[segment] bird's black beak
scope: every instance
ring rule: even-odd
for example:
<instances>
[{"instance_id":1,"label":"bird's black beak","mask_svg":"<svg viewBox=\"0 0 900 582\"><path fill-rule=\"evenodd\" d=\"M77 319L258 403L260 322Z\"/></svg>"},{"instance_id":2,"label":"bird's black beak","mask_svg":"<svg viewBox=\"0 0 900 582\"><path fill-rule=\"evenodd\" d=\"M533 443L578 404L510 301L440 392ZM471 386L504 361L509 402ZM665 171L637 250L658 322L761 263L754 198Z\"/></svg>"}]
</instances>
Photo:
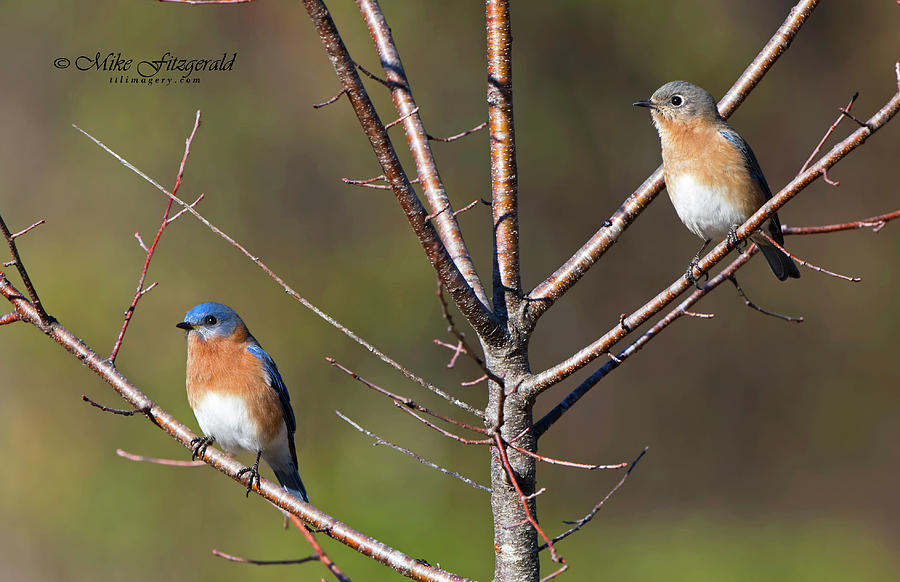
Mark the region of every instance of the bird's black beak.
<instances>
[{"instance_id":1,"label":"bird's black beak","mask_svg":"<svg viewBox=\"0 0 900 582\"><path fill-rule=\"evenodd\" d=\"M176 324L176 327L179 328L183 329L187 331L191 331L195 327L193 325L185 321Z\"/></svg>"},{"instance_id":2,"label":"bird's black beak","mask_svg":"<svg viewBox=\"0 0 900 582\"><path fill-rule=\"evenodd\" d=\"M650 100L642 100L633 103L633 106L645 107L651 109L658 110L658 106Z\"/></svg>"}]
</instances>

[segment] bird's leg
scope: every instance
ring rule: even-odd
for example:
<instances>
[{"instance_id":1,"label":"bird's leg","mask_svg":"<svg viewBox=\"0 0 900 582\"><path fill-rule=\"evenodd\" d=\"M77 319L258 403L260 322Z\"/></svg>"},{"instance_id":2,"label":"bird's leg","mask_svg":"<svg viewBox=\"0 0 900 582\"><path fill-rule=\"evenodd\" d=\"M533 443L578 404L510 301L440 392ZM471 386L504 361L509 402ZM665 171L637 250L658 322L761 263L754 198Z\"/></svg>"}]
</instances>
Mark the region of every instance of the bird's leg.
<instances>
[{"instance_id":1,"label":"bird's leg","mask_svg":"<svg viewBox=\"0 0 900 582\"><path fill-rule=\"evenodd\" d=\"M192 460L196 460L198 457L202 457L205 453L208 446L214 442L214 437L210 436L205 436L201 437L197 437L191 440L190 444L192 452Z\"/></svg>"},{"instance_id":2,"label":"bird's leg","mask_svg":"<svg viewBox=\"0 0 900 582\"><path fill-rule=\"evenodd\" d=\"M257 455L255 463L251 466L245 467L238 471L238 478L242 477L244 473L250 473L250 475L247 486L246 496L249 497L249 493L251 492L254 480L259 488L260 484L260 480L261 478L258 469L261 456L261 449Z\"/></svg>"},{"instance_id":3,"label":"bird's leg","mask_svg":"<svg viewBox=\"0 0 900 582\"><path fill-rule=\"evenodd\" d=\"M743 254L743 250L741 244L738 240L737 234L738 224L732 224L727 233L726 238L727 243L735 246L739 254Z\"/></svg>"},{"instance_id":4,"label":"bird's leg","mask_svg":"<svg viewBox=\"0 0 900 582\"><path fill-rule=\"evenodd\" d=\"M698 280L694 275L694 270L697 266L703 252L712 240L708 237L703 243L691 261L686 271L685 278L699 289ZM707 280L709 276L706 272L706 275Z\"/></svg>"}]
</instances>

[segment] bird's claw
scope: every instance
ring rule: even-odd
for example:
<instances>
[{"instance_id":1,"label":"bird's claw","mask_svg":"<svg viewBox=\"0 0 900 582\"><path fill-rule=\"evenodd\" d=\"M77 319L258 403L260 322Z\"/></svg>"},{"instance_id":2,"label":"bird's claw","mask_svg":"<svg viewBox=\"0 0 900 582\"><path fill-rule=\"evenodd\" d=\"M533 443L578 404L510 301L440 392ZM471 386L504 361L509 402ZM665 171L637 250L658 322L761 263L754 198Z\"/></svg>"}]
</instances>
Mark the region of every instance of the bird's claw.
<instances>
[{"instance_id":1,"label":"bird's claw","mask_svg":"<svg viewBox=\"0 0 900 582\"><path fill-rule=\"evenodd\" d=\"M245 467L238 471L238 478L242 478L245 473L249 473L249 479L247 484L246 497L248 497L252 489L255 480L258 489L261 485L261 477L258 470L259 460L257 457L257 461L254 465Z\"/></svg>"},{"instance_id":2,"label":"bird's claw","mask_svg":"<svg viewBox=\"0 0 900 582\"><path fill-rule=\"evenodd\" d=\"M695 257L691 262L686 270L685 274L685 278L693 285L698 289L702 289L702 287L699 283L698 277L694 275L694 270L697 266L699 262L699 258ZM700 278L706 277L705 278L707 281L709 278L709 272L705 273L701 273Z\"/></svg>"},{"instance_id":3,"label":"bird's claw","mask_svg":"<svg viewBox=\"0 0 900 582\"><path fill-rule=\"evenodd\" d=\"M196 437L190 441L190 445L192 452L191 459L194 460L204 455L208 446L214 442L214 438L210 436L206 436L202 437Z\"/></svg>"},{"instance_id":4,"label":"bird's claw","mask_svg":"<svg viewBox=\"0 0 900 582\"><path fill-rule=\"evenodd\" d=\"M743 250L740 242L737 236L737 230L739 225L735 224L730 227L726 236L726 242L731 245L735 247L739 254L743 254Z\"/></svg>"}]
</instances>

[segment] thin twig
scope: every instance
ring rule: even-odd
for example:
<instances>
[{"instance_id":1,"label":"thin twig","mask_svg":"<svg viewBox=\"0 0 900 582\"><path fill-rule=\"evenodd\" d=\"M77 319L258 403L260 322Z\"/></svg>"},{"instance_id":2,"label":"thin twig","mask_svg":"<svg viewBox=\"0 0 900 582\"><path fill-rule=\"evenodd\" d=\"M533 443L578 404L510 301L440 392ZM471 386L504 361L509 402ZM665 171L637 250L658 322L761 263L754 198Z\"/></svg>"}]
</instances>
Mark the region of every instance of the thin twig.
<instances>
[{"instance_id":1,"label":"thin twig","mask_svg":"<svg viewBox=\"0 0 900 582\"><path fill-rule=\"evenodd\" d=\"M470 129L462 132L448 137L436 137L429 134L427 136L428 139L432 141L447 142L451 142L479 131L487 126L489 122L485 121Z\"/></svg>"},{"instance_id":2,"label":"thin twig","mask_svg":"<svg viewBox=\"0 0 900 582\"><path fill-rule=\"evenodd\" d=\"M138 408L127 410L112 408L99 404L82 393L81 399L92 406L99 409L104 412L108 412L117 415L128 416L132 416L136 414L149 414L149 408Z\"/></svg>"},{"instance_id":3,"label":"thin twig","mask_svg":"<svg viewBox=\"0 0 900 582\"><path fill-rule=\"evenodd\" d=\"M129 306L124 315L124 320L108 360L114 365L123 342L127 329L136 309L137 305L141 298L149 289L144 290L144 284L151 261L164 230L169 223L169 215L174 199L169 196L161 222L154 239L148 249L138 235L142 248L146 249L145 260L138 280L137 289ZM180 187L191 145L199 127L201 118L201 111L197 109L193 127L185 143L184 153L178 170L172 192L173 197Z\"/></svg>"},{"instance_id":4,"label":"thin twig","mask_svg":"<svg viewBox=\"0 0 900 582\"><path fill-rule=\"evenodd\" d=\"M174 215L167 220L167 224L170 224L176 220L181 216L187 212L187 208L183 208ZM206 193L201 193L195 201L188 206L194 208L198 203L204 199Z\"/></svg>"},{"instance_id":5,"label":"thin twig","mask_svg":"<svg viewBox=\"0 0 900 582\"><path fill-rule=\"evenodd\" d=\"M804 321L804 317L795 317L782 314L768 310L757 305L749 299L738 282L735 275L731 274L728 279L735 287L739 294L744 300L745 304L750 308L772 317L790 322L800 323Z\"/></svg>"},{"instance_id":6,"label":"thin twig","mask_svg":"<svg viewBox=\"0 0 900 582\"><path fill-rule=\"evenodd\" d=\"M137 462L143 462L167 466L186 467L197 467L206 466L207 462L199 460L191 461L159 458L137 455L118 448L115 453L120 457Z\"/></svg>"},{"instance_id":7,"label":"thin twig","mask_svg":"<svg viewBox=\"0 0 900 582\"><path fill-rule=\"evenodd\" d=\"M538 454L506 441L507 446L534 458L541 461L551 464L564 466L588 470L602 470L619 469L628 467L629 463L625 462L616 464L597 465L593 465L574 462L555 459Z\"/></svg>"},{"instance_id":8,"label":"thin twig","mask_svg":"<svg viewBox=\"0 0 900 582\"><path fill-rule=\"evenodd\" d=\"M853 277L840 274L834 272L817 266L806 261L789 252L780 244L776 241L767 233L762 230L758 231L773 245L786 255L802 265L814 270L836 278L842 279L851 282L859 282L863 279L859 277Z\"/></svg>"},{"instance_id":9,"label":"thin twig","mask_svg":"<svg viewBox=\"0 0 900 582\"><path fill-rule=\"evenodd\" d=\"M483 427L468 424L448 416L431 410L421 405L409 398L395 394L367 380L351 370L347 368L330 356L326 356L325 360L337 368L371 389L390 398L396 402L408 408L414 409L444 421L454 424L463 428L484 434L489 431Z\"/></svg>"},{"instance_id":10,"label":"thin twig","mask_svg":"<svg viewBox=\"0 0 900 582\"><path fill-rule=\"evenodd\" d=\"M827 233L867 228L872 228L873 232L877 233L884 227L887 222L900 218L900 209L892 212L876 216L861 219L849 222L818 226L802 227L794 227L782 226L782 232L786 235L803 235Z\"/></svg>"},{"instance_id":11,"label":"thin twig","mask_svg":"<svg viewBox=\"0 0 900 582\"><path fill-rule=\"evenodd\" d=\"M394 405L414 417L427 426L439 433L447 437L468 445L490 445L492 441L489 439L468 439L450 432L438 426L417 414L411 409L407 407L401 402L395 400ZM474 430L476 429L470 426L470 430Z\"/></svg>"},{"instance_id":12,"label":"thin twig","mask_svg":"<svg viewBox=\"0 0 900 582\"><path fill-rule=\"evenodd\" d=\"M418 106L413 109L407 113L401 116L395 120L385 125L385 129L389 129L394 126L402 122L419 111L419 107Z\"/></svg>"},{"instance_id":13,"label":"thin twig","mask_svg":"<svg viewBox=\"0 0 900 582\"><path fill-rule=\"evenodd\" d=\"M841 114L826 132L797 174L804 172L807 169L821 149L826 141L835 130L839 124L844 118L844 114ZM849 101L846 109L849 111L852 106L859 95L859 92L856 92Z\"/></svg>"},{"instance_id":14,"label":"thin twig","mask_svg":"<svg viewBox=\"0 0 900 582\"><path fill-rule=\"evenodd\" d=\"M14 234L12 234L10 238L14 240L15 239L27 233L38 226L45 224L46 220L45 219L41 219L28 227Z\"/></svg>"},{"instance_id":15,"label":"thin twig","mask_svg":"<svg viewBox=\"0 0 900 582\"><path fill-rule=\"evenodd\" d=\"M296 565L319 560L318 556L314 554L304 558L299 559L277 560L259 560L244 558L225 553L216 549L212 549L212 554L230 561L258 565ZM163 2L168 0L159 0Z\"/></svg>"},{"instance_id":16,"label":"thin twig","mask_svg":"<svg viewBox=\"0 0 900 582\"><path fill-rule=\"evenodd\" d=\"M9 230L1 214L0 217L0 229L6 240L12 256L12 261L3 264L7 266L15 265L24 284L29 297L36 310L41 326L47 326L51 322L51 318L46 312L40 300L36 290L21 259L14 236ZM28 232L33 226L26 229L21 232Z\"/></svg>"},{"instance_id":17,"label":"thin twig","mask_svg":"<svg viewBox=\"0 0 900 582\"><path fill-rule=\"evenodd\" d=\"M565 564L564 558L558 554L553 542L540 527L537 521L532 514L528 504L528 499L519 485L515 473L510 464L502 438L498 431L494 436L496 445L504 468L506 471L510 481L518 494L522 502L526 518L531 524L539 535L545 540L546 547L549 547L551 554L551 559L555 562Z\"/></svg>"},{"instance_id":18,"label":"thin twig","mask_svg":"<svg viewBox=\"0 0 900 582\"><path fill-rule=\"evenodd\" d=\"M475 488L486 492L490 492L489 488L474 481L455 472L442 467L416 454L411 451L384 439L362 427L344 415L339 411L335 411L338 416L360 432L375 440L374 446L382 445L386 445L415 459L421 463L459 480Z\"/></svg>"},{"instance_id":19,"label":"thin twig","mask_svg":"<svg viewBox=\"0 0 900 582\"><path fill-rule=\"evenodd\" d=\"M335 102L342 96L347 92L346 88L342 88L336 95L329 99L323 102L311 105L314 109L318 109L326 106L331 104Z\"/></svg>"},{"instance_id":20,"label":"thin twig","mask_svg":"<svg viewBox=\"0 0 900 582\"><path fill-rule=\"evenodd\" d=\"M635 460L631 463L628 469L620 480L599 503L594 506L591 511L582 518L574 522L563 522L567 524L574 524L572 528L561 534L553 538L554 543L563 539L574 533L580 529L593 518L611 496L622 486L643 456L647 453L648 447L645 447ZM544 549L550 546L552 552L553 548L546 543L539 548L539 551Z\"/></svg>"}]
</instances>

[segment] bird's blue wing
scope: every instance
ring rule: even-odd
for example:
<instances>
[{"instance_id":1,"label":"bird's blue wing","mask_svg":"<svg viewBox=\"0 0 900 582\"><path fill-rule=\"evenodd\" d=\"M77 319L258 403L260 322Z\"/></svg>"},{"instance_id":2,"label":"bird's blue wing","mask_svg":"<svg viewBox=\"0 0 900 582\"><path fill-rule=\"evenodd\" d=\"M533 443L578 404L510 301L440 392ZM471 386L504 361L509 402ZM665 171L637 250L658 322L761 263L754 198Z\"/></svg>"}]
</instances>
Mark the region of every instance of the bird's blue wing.
<instances>
[{"instance_id":1,"label":"bird's blue wing","mask_svg":"<svg viewBox=\"0 0 900 582\"><path fill-rule=\"evenodd\" d=\"M751 177L759 186L767 202L772 196L771 191L764 176L757 160L752 150L745 140L734 130L729 127L720 130L720 134L737 148L745 162L746 166ZM783 244L784 241L781 224L777 214L773 213L770 218L768 225L769 234L779 243ZM784 261L783 257L778 250L778 261ZM793 272L796 272L796 267L788 258L788 262L792 265Z\"/></svg>"},{"instance_id":2,"label":"bird's blue wing","mask_svg":"<svg viewBox=\"0 0 900 582\"><path fill-rule=\"evenodd\" d=\"M737 148L745 162L747 168L751 176L759 185L765 195L766 200L771 199L771 192L763 173L755 156L749 145L738 133L729 127L718 132L733 145Z\"/></svg>"},{"instance_id":3,"label":"bird's blue wing","mask_svg":"<svg viewBox=\"0 0 900 582\"><path fill-rule=\"evenodd\" d=\"M261 361L268 385L275 390L279 397L282 406L283 416L289 432L289 442L293 442L292 436L296 429L296 422L290 401L289 393L274 361L264 349L258 344L254 343L246 348L249 352Z\"/></svg>"}]
</instances>

